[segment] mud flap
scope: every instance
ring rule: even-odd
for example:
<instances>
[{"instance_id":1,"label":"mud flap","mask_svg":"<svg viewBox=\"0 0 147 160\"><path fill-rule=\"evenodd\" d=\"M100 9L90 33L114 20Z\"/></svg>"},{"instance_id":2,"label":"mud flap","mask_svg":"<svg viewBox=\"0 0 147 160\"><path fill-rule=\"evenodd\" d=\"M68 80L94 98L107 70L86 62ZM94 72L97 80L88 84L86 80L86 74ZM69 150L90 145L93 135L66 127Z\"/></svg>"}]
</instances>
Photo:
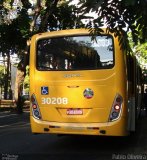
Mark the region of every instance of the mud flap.
<instances>
[{"instance_id":1,"label":"mud flap","mask_svg":"<svg viewBox=\"0 0 147 160\"><path fill-rule=\"evenodd\" d=\"M135 97L131 97L128 102L128 131L135 131Z\"/></svg>"}]
</instances>

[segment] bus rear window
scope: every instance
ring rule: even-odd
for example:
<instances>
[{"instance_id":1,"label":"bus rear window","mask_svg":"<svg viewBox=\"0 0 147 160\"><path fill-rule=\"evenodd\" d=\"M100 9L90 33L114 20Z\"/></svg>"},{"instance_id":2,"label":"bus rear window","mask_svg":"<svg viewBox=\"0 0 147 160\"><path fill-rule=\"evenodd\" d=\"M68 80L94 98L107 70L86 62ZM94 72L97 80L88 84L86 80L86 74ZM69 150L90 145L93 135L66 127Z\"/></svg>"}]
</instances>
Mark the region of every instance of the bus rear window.
<instances>
[{"instance_id":1,"label":"bus rear window","mask_svg":"<svg viewBox=\"0 0 147 160\"><path fill-rule=\"evenodd\" d=\"M42 39L38 40L37 44L36 61L36 66L38 70L58 70L62 71L67 70L89 70L104 69L108 69L113 67L114 65L114 56L113 41L112 36L104 35L100 35L102 36L96 36L94 40L92 40L91 36L79 36L50 38Z\"/></svg>"}]
</instances>

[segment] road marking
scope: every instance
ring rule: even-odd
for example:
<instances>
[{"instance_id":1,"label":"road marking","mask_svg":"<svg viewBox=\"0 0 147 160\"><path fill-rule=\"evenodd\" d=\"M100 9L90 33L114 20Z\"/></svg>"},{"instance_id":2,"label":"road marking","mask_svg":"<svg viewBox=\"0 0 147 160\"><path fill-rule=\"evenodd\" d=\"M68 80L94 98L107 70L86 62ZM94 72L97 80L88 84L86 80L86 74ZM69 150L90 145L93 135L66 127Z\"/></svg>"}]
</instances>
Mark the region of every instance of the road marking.
<instances>
[{"instance_id":1,"label":"road marking","mask_svg":"<svg viewBox=\"0 0 147 160\"><path fill-rule=\"evenodd\" d=\"M9 113L5 113L5 111L3 115L3 113L0 113L0 118L8 117L13 116L19 116L19 114ZM22 114L27 114L31 111L26 111Z\"/></svg>"},{"instance_id":2,"label":"road marking","mask_svg":"<svg viewBox=\"0 0 147 160\"><path fill-rule=\"evenodd\" d=\"M15 123L8 125L1 125L0 128L11 127L15 127L19 125L23 126L28 125L30 125L30 123L21 123L17 122L19 123Z\"/></svg>"},{"instance_id":3,"label":"road marking","mask_svg":"<svg viewBox=\"0 0 147 160\"><path fill-rule=\"evenodd\" d=\"M0 118L8 117L13 116L19 115L17 114L11 114L9 115L3 115L1 116L0 114Z\"/></svg>"}]
</instances>

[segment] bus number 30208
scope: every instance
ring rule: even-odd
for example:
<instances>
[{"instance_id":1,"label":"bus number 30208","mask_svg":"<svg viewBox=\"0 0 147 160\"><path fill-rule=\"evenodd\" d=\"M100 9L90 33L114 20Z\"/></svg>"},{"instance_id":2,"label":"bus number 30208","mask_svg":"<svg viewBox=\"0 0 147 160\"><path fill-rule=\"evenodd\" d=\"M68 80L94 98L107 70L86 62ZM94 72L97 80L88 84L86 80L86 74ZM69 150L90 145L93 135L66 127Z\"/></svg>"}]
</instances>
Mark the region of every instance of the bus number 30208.
<instances>
[{"instance_id":1,"label":"bus number 30208","mask_svg":"<svg viewBox=\"0 0 147 160\"><path fill-rule=\"evenodd\" d=\"M41 98L41 103L44 104L68 104L68 99L65 97L61 98L63 97L52 97L50 98Z\"/></svg>"}]
</instances>

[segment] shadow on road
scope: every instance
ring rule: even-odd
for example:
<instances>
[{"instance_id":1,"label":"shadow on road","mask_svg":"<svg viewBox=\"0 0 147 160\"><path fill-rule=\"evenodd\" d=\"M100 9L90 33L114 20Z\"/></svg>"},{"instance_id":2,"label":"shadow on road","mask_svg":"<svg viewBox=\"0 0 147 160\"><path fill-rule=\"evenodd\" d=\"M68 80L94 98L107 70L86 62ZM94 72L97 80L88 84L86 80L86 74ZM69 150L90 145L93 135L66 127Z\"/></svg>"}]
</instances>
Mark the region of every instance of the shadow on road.
<instances>
[{"instance_id":1,"label":"shadow on road","mask_svg":"<svg viewBox=\"0 0 147 160\"><path fill-rule=\"evenodd\" d=\"M29 124L29 113L25 113L21 115L4 115L4 121L11 125L16 126L16 130L14 127L10 128L5 128L5 132L1 132L1 139L0 143L2 143L1 148L2 153L7 157L7 153L11 153L17 156L19 160L23 159L30 160L71 160L101 160L116 159L115 155L123 155L124 157L118 159L126 158L125 156L130 155L142 155L147 153L147 118L143 110L139 120L137 124L137 132L127 137L116 137L94 136L86 136L80 135L82 136L74 135L62 136L60 137L56 135L44 134L33 135L30 129L30 125L16 125L15 122L24 123ZM3 118L0 118L0 119L2 123ZM9 144L4 142L9 142Z\"/></svg>"}]
</instances>

